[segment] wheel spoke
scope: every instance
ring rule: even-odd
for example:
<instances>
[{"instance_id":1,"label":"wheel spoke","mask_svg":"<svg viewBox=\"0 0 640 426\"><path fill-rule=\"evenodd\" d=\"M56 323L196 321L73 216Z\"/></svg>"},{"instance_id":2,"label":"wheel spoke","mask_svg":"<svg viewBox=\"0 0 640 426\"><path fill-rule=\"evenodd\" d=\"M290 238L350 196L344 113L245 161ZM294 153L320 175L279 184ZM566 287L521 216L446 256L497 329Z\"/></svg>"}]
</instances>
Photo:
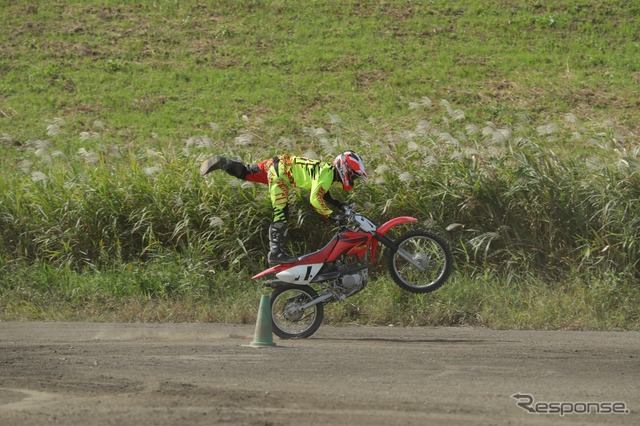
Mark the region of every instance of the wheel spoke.
<instances>
[{"instance_id":1,"label":"wheel spoke","mask_svg":"<svg viewBox=\"0 0 640 426\"><path fill-rule=\"evenodd\" d=\"M389 253L388 261L389 271L395 282L401 287L408 291L419 293L425 293L435 290L447 279L452 267L453 257L447 244L439 236L427 231L411 231L396 240L397 250Z\"/></svg>"},{"instance_id":2,"label":"wheel spoke","mask_svg":"<svg viewBox=\"0 0 640 426\"><path fill-rule=\"evenodd\" d=\"M323 313L322 304L309 304L318 298L317 294L312 288L305 286L288 286L274 290L271 297L271 311L273 329L274 333L283 338L301 338L308 337L316 331L322 321Z\"/></svg>"}]
</instances>

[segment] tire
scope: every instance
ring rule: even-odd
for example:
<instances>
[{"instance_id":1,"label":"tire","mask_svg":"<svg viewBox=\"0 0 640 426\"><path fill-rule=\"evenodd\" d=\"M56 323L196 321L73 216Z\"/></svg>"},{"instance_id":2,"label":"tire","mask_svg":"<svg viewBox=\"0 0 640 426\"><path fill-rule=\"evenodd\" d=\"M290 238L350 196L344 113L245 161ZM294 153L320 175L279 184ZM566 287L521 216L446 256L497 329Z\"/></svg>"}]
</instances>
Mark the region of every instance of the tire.
<instances>
[{"instance_id":1,"label":"tire","mask_svg":"<svg viewBox=\"0 0 640 426\"><path fill-rule=\"evenodd\" d=\"M425 294L436 290L442 286L451 273L454 261L452 252L446 241L438 235L430 231L422 230L416 230L405 233L394 242L398 250L390 249L387 253L387 264L390 275L396 284L401 288L409 292ZM416 261L426 268L422 271L399 254L400 249L408 254Z\"/></svg>"},{"instance_id":2,"label":"tire","mask_svg":"<svg viewBox=\"0 0 640 426\"><path fill-rule=\"evenodd\" d=\"M301 311L295 308L298 306L317 298L318 294L314 289L308 286L292 285L277 286L270 296L271 314L273 332L279 337L285 339L306 338L315 333L323 321L324 309L323 303L319 303Z\"/></svg>"}]
</instances>

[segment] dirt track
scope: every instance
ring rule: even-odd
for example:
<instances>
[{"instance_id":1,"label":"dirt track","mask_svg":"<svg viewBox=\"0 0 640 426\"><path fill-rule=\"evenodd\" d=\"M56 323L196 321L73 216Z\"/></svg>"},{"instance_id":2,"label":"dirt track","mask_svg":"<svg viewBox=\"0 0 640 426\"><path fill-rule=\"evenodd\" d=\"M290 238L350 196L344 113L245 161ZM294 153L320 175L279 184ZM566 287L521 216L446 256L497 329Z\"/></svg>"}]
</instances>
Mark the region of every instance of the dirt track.
<instances>
[{"instance_id":1,"label":"dirt track","mask_svg":"<svg viewBox=\"0 0 640 426\"><path fill-rule=\"evenodd\" d=\"M212 324L0 323L0 425L86 425L339 424L362 425L389 424L582 424L640 424L640 332L531 332L460 328L333 327L323 325L311 339L292 341L275 340L277 347L258 349L244 346L253 340L254 327ZM517 406L516 393L531 394L536 402L623 402L628 414L581 414L532 414ZM571 406L579 411L584 405Z\"/></svg>"}]
</instances>

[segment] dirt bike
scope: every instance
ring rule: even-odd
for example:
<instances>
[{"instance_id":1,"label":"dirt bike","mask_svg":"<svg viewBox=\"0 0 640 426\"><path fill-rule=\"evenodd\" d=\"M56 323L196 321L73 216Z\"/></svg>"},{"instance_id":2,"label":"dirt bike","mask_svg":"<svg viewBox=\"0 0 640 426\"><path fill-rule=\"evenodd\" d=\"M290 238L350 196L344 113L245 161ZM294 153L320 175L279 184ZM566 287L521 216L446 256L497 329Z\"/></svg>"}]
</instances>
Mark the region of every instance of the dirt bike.
<instances>
[{"instance_id":1,"label":"dirt bike","mask_svg":"<svg viewBox=\"0 0 640 426\"><path fill-rule=\"evenodd\" d=\"M370 265L375 261L379 244L385 245L388 271L394 281L400 288L413 293L429 293L441 287L450 275L453 265L453 255L447 242L436 233L426 230L411 230L393 240L386 236L389 230L399 225L418 220L408 216L396 217L379 226L354 210L352 206L346 206L336 235L320 250L297 258L294 262L279 264L254 275L253 280L271 276L276 278L261 284L273 289L270 298L273 332L283 339L306 338L315 333L322 323L325 304L336 301L342 301L364 289L368 281Z\"/></svg>"}]
</instances>

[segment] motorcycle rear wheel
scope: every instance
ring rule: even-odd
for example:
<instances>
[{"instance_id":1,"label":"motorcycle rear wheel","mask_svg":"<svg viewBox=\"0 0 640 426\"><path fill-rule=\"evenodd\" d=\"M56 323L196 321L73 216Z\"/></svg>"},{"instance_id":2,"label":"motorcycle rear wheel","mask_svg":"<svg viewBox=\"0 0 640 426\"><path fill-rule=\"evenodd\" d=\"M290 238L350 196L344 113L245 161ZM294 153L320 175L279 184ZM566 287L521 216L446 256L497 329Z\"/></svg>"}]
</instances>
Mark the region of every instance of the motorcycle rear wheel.
<instances>
[{"instance_id":1,"label":"motorcycle rear wheel","mask_svg":"<svg viewBox=\"0 0 640 426\"><path fill-rule=\"evenodd\" d=\"M398 250L388 250L387 255L387 261L389 273L396 284L401 288L409 292L422 294L434 291L441 287L449 276L452 270L454 261L452 252L446 241L441 237L433 232L425 230L414 230L404 234L395 241ZM401 251L424 269L421 271L418 267L401 255Z\"/></svg>"},{"instance_id":2,"label":"motorcycle rear wheel","mask_svg":"<svg viewBox=\"0 0 640 426\"><path fill-rule=\"evenodd\" d=\"M285 339L306 338L315 333L323 321L324 309L323 303L319 303L304 309L301 306L317 298L318 294L314 289L308 286L294 285L283 284L285 285L276 287L270 296L271 313L273 332L279 337Z\"/></svg>"}]
</instances>

